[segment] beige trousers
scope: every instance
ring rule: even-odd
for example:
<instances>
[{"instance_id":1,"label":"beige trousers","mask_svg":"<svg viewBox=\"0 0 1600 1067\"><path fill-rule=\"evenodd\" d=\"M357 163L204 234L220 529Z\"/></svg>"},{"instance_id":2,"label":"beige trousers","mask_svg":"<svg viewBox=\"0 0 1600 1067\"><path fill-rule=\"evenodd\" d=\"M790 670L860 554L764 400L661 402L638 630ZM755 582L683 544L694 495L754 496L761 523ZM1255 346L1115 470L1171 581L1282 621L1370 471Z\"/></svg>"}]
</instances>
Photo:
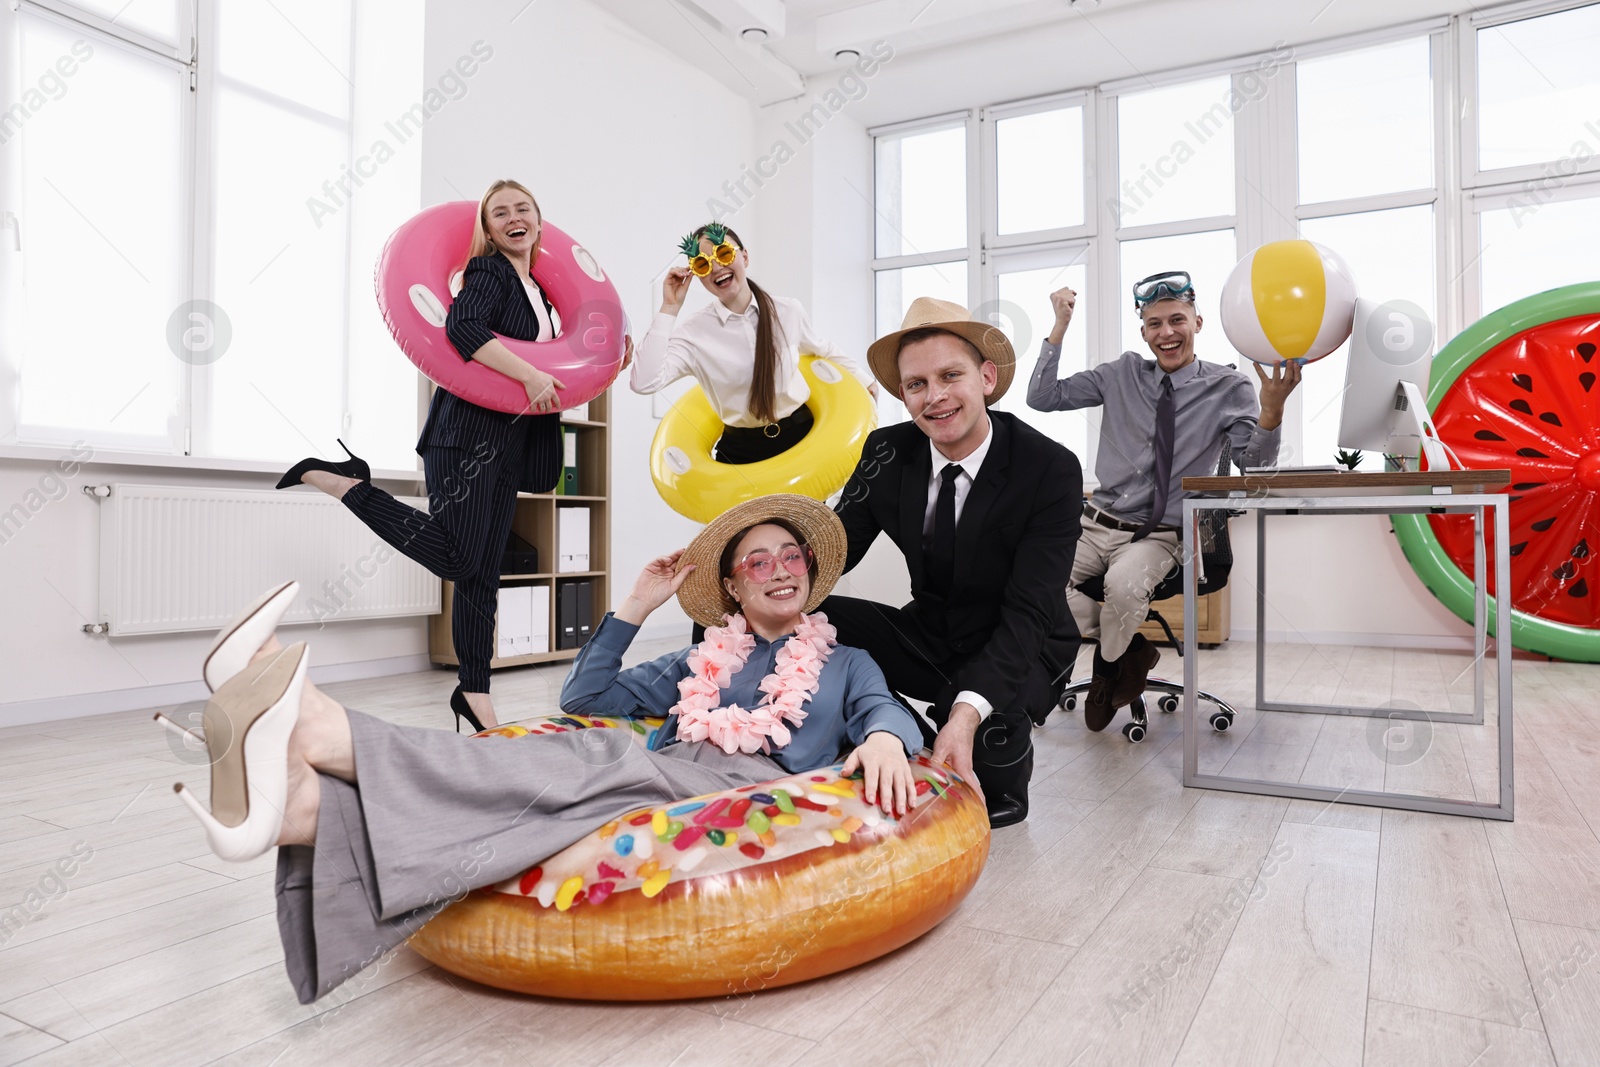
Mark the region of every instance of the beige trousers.
<instances>
[{"instance_id":1,"label":"beige trousers","mask_svg":"<svg viewBox=\"0 0 1600 1067\"><path fill-rule=\"evenodd\" d=\"M1138 542L1132 542L1133 533L1108 528L1093 521L1085 514L1066 596L1083 638L1098 638L1102 657L1113 662L1122 656L1147 614L1152 591L1181 561L1181 547L1176 531L1154 532ZM1099 603L1076 590L1077 585L1096 575L1104 575L1105 600Z\"/></svg>"}]
</instances>

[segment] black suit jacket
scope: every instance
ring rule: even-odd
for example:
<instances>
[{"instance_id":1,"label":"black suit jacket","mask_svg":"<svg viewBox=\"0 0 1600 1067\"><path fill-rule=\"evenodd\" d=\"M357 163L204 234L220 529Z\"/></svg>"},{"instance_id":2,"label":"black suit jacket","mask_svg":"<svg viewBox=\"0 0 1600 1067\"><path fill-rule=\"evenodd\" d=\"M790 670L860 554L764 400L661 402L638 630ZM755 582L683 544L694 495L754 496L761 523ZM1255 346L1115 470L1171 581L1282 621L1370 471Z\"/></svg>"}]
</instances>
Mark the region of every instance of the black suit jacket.
<instances>
[{"instance_id":1,"label":"black suit jacket","mask_svg":"<svg viewBox=\"0 0 1600 1067\"><path fill-rule=\"evenodd\" d=\"M927 588L922 533L932 469L929 440L913 421L883 428L870 435L837 510L848 536L847 572L862 559L880 532L886 533L904 553L911 579L913 602L905 608L932 645L942 645L964 662L956 669L956 689L977 691L999 709L1012 705L1036 664L1043 662L1053 678L1070 667L1080 641L1064 597L1081 528L1082 478L1079 460L1068 450L1008 413L989 411L994 439L965 501L957 527L954 582L946 596Z\"/></svg>"},{"instance_id":2,"label":"black suit jacket","mask_svg":"<svg viewBox=\"0 0 1600 1067\"><path fill-rule=\"evenodd\" d=\"M497 456L510 455L518 446L524 446L518 489L529 492L545 492L554 488L561 475L564 456L559 414L515 415L484 408L440 388L435 390L417 447L419 454L425 447L460 448L481 455L485 445ZM513 264L499 253L469 260L460 292L448 311L445 329L452 344L466 361L497 333L518 340L541 340L539 323Z\"/></svg>"}]
</instances>

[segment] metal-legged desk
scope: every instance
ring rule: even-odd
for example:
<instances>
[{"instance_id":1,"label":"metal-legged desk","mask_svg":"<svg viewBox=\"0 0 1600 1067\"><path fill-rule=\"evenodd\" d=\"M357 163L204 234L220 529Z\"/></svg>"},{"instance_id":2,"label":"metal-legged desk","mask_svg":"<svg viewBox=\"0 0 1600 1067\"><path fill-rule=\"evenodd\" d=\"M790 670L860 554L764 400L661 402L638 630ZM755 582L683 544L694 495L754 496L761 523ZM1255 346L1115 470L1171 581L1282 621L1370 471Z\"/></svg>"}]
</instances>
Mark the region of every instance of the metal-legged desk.
<instances>
[{"instance_id":1,"label":"metal-legged desk","mask_svg":"<svg viewBox=\"0 0 1600 1067\"><path fill-rule=\"evenodd\" d=\"M1509 496L1484 490L1509 482L1508 470L1459 472L1367 474L1355 473L1278 474L1183 479L1184 490L1230 495L1186 497L1183 519L1189 545L1198 544L1200 514L1207 510L1254 511L1257 519L1256 704L1257 710L1393 718L1473 725L1484 724L1488 608L1485 523L1493 516L1495 589L1510 590L1509 537ZM1474 706L1468 714L1265 700L1266 516L1270 513L1340 515L1414 513L1472 515L1474 522ZM1499 769L1498 803L1457 800L1377 790L1347 789L1200 773L1198 765L1198 656L1184 656L1183 743L1183 786L1506 820L1513 819L1511 612L1509 596L1495 598ZM1197 552L1184 553L1185 645L1196 648Z\"/></svg>"}]
</instances>

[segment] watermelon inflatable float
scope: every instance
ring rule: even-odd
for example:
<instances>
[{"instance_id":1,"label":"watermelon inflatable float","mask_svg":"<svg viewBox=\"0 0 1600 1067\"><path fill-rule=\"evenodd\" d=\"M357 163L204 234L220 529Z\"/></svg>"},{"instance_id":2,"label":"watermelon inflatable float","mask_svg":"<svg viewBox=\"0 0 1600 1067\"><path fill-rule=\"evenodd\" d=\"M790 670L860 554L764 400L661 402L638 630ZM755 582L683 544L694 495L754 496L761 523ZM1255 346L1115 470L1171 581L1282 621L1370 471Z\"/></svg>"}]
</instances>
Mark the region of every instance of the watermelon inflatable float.
<instances>
[{"instance_id":1,"label":"watermelon inflatable float","mask_svg":"<svg viewBox=\"0 0 1600 1067\"><path fill-rule=\"evenodd\" d=\"M1512 471L1510 522L1512 642L1515 647L1567 660L1600 663L1600 572L1595 568L1600 538L1600 357L1600 281L1548 291L1512 304L1485 317L1452 340L1434 359L1428 400L1438 432L1468 468L1508 468ZM1407 559L1427 587L1452 611L1470 622L1473 616L1471 516L1395 515L1394 528ZM1494 633L1494 606L1490 605L1489 627ZM1489 596L1499 596L1490 574Z\"/></svg>"}]
</instances>

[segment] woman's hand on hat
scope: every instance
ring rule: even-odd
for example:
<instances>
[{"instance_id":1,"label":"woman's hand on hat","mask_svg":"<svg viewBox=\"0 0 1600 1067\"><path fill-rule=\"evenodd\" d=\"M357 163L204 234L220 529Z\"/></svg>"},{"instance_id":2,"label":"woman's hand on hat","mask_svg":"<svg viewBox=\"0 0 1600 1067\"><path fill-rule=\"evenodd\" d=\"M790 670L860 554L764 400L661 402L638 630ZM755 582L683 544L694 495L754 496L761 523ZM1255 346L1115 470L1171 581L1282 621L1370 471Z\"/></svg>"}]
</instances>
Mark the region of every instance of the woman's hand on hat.
<instances>
[{"instance_id":1,"label":"woman's hand on hat","mask_svg":"<svg viewBox=\"0 0 1600 1067\"><path fill-rule=\"evenodd\" d=\"M685 550L681 549L651 560L640 573L629 596L616 614L617 619L640 626L650 614L678 592L688 575L697 568L693 563L678 568Z\"/></svg>"},{"instance_id":2,"label":"woman's hand on hat","mask_svg":"<svg viewBox=\"0 0 1600 1067\"><path fill-rule=\"evenodd\" d=\"M841 775L847 777L859 769L863 772L864 799L869 803L875 804L886 813L897 816L904 815L909 809L914 790L914 782L902 740L892 732L880 730L869 734L863 743L854 749L844 764Z\"/></svg>"},{"instance_id":3,"label":"woman's hand on hat","mask_svg":"<svg viewBox=\"0 0 1600 1067\"><path fill-rule=\"evenodd\" d=\"M660 311L665 314L676 315L680 311L693 278L691 271L686 266L669 268L663 283L663 301Z\"/></svg>"}]
</instances>

